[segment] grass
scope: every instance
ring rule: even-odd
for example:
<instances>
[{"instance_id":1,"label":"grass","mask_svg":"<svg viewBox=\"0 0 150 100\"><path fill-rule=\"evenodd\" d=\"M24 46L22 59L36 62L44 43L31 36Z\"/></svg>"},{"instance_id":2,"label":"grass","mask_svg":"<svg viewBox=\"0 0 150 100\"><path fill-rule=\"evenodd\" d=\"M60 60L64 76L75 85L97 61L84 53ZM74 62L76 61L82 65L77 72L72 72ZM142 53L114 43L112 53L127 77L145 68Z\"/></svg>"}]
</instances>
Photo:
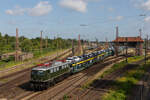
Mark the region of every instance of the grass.
<instances>
[{"instance_id":1,"label":"grass","mask_svg":"<svg viewBox=\"0 0 150 100\"><path fill-rule=\"evenodd\" d=\"M133 57L129 57L128 59L128 63L132 63L138 61L145 58L143 57L145 56L135 56Z\"/></svg>"},{"instance_id":2,"label":"grass","mask_svg":"<svg viewBox=\"0 0 150 100\"><path fill-rule=\"evenodd\" d=\"M1 78L0 83L5 83L9 81L9 79L2 79Z\"/></svg>"},{"instance_id":3,"label":"grass","mask_svg":"<svg viewBox=\"0 0 150 100\"><path fill-rule=\"evenodd\" d=\"M38 56L35 56L34 58L23 61L17 61L19 62L12 61L6 62L0 61L0 67L1 65L0 70L2 70L7 69L12 67L18 65L25 63L28 63L26 62L30 61L42 58L42 57L51 55L56 53L59 52L65 51L67 49L62 49L60 50L52 51L42 54ZM34 62L33 65L35 65L41 62Z\"/></svg>"},{"instance_id":4,"label":"grass","mask_svg":"<svg viewBox=\"0 0 150 100\"><path fill-rule=\"evenodd\" d=\"M126 100L127 97L130 93L133 86L135 86L144 75L145 71L146 72L150 65L150 63L146 64L148 65L141 64L143 65L138 65L140 66L136 69L134 69L130 71L126 72L125 76L122 77L117 79L117 80L113 82L112 86L113 88L109 91L111 92L107 93L103 96L103 100Z\"/></svg>"},{"instance_id":5,"label":"grass","mask_svg":"<svg viewBox=\"0 0 150 100\"><path fill-rule=\"evenodd\" d=\"M93 79L91 79L81 86L82 89L86 89L87 88L100 78L102 78L107 75L113 72L118 69L125 67L127 64L125 60L123 61L122 61L119 63L117 63L112 66L110 66L112 67L108 69L102 73L100 73L100 72L95 75ZM128 59L128 63L131 63L136 62L143 59L145 57L143 56L135 56L133 57L129 57Z\"/></svg>"},{"instance_id":6,"label":"grass","mask_svg":"<svg viewBox=\"0 0 150 100\"><path fill-rule=\"evenodd\" d=\"M110 73L111 73L116 70L122 68L126 65L127 65L126 61L125 60L121 62L113 65L111 68L111 69L108 70L103 73L100 77L103 78L104 76L109 74ZM144 56L135 56L133 57L128 57L128 63L133 63L141 60L144 59Z\"/></svg>"},{"instance_id":7,"label":"grass","mask_svg":"<svg viewBox=\"0 0 150 100\"><path fill-rule=\"evenodd\" d=\"M121 62L116 64L115 64L109 69L104 72L100 77L102 78L110 73L114 72L114 71L123 67L128 64L124 61Z\"/></svg>"},{"instance_id":8,"label":"grass","mask_svg":"<svg viewBox=\"0 0 150 100\"><path fill-rule=\"evenodd\" d=\"M82 87L82 89L86 89L87 88L100 78L102 78L106 75L116 70L117 69L118 69L126 65L126 63L127 62L123 61L122 62L112 65L114 66L109 66L111 67L107 69L106 67L106 71L104 68L104 73L101 69L102 72L98 72L93 78L89 80L84 84L80 87Z\"/></svg>"},{"instance_id":9,"label":"grass","mask_svg":"<svg viewBox=\"0 0 150 100\"><path fill-rule=\"evenodd\" d=\"M65 94L63 97L63 100L69 100L70 97L69 96Z\"/></svg>"},{"instance_id":10,"label":"grass","mask_svg":"<svg viewBox=\"0 0 150 100\"><path fill-rule=\"evenodd\" d=\"M121 91L116 91L110 90L109 93L104 96L103 99L108 100L125 100L126 96L121 93Z\"/></svg>"},{"instance_id":11,"label":"grass","mask_svg":"<svg viewBox=\"0 0 150 100\"><path fill-rule=\"evenodd\" d=\"M3 62L1 61L2 64L0 64L1 65L0 70L3 70L11 67L14 66L21 64L23 64L23 62L20 62L10 61L6 63L7 62Z\"/></svg>"}]
</instances>

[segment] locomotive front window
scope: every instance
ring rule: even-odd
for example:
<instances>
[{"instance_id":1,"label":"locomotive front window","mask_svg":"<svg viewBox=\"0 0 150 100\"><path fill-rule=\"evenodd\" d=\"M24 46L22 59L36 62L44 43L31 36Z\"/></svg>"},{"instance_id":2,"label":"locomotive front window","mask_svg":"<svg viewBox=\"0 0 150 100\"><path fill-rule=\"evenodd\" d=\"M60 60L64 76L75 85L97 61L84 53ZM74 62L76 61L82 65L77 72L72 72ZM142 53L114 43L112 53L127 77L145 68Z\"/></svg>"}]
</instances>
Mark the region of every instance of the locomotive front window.
<instances>
[{"instance_id":1,"label":"locomotive front window","mask_svg":"<svg viewBox=\"0 0 150 100\"><path fill-rule=\"evenodd\" d=\"M38 71L38 75L43 75L44 73L44 71Z\"/></svg>"},{"instance_id":2,"label":"locomotive front window","mask_svg":"<svg viewBox=\"0 0 150 100\"><path fill-rule=\"evenodd\" d=\"M44 71L40 70L32 70L31 74L34 75L44 75Z\"/></svg>"}]
</instances>

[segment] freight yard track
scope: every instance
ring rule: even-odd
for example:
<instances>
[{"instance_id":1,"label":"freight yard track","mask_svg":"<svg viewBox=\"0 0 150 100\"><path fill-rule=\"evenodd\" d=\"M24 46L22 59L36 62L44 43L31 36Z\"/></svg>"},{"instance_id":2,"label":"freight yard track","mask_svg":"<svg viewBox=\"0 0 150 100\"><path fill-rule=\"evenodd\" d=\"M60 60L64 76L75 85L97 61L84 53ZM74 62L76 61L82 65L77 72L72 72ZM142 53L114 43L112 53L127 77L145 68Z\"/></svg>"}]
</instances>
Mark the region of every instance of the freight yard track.
<instances>
[{"instance_id":1,"label":"freight yard track","mask_svg":"<svg viewBox=\"0 0 150 100\"><path fill-rule=\"evenodd\" d=\"M11 74L10 74L6 76L0 78L0 80L6 79L11 77L15 78L3 84L0 84L0 98L7 98L9 100L9 99L14 100L19 100L23 97L26 97L32 94L33 95L38 94L41 92L36 92L31 90L30 88L29 79L30 81L30 76L31 68L29 68L24 70ZM72 55L71 50L68 51L63 53L57 57L54 58L48 61L59 59L65 59L67 57ZM77 50L78 49L74 50L77 51ZM48 62L47 60L46 62Z\"/></svg>"},{"instance_id":2,"label":"freight yard track","mask_svg":"<svg viewBox=\"0 0 150 100\"><path fill-rule=\"evenodd\" d=\"M142 60L136 63L127 65L124 67L115 71L112 73L107 75L103 78L100 79L96 81L87 89L79 93L77 94L79 95L74 96L73 100L74 98L78 98L80 100L99 100L103 99L101 98L103 94L109 92L109 90L112 86L112 85L115 81L117 78L122 77L125 73L126 72L132 69L137 68L138 64L143 63L141 62L145 62ZM140 95L136 96L139 98L137 99L133 99L133 98L129 100L146 100L146 99L143 99L144 96L145 95L142 95L146 93L143 93L143 86L141 86L140 91ZM145 79L144 80L148 78L149 77L145 77ZM134 97L136 97L135 95ZM142 99L140 99L141 97ZM150 99L147 99L147 100L148 100ZM137 92L136 93L137 95Z\"/></svg>"},{"instance_id":3,"label":"freight yard track","mask_svg":"<svg viewBox=\"0 0 150 100\"><path fill-rule=\"evenodd\" d=\"M8 78L9 78L9 79L13 77L13 79L14 79L23 75L26 73L30 73L28 72L31 71L32 68L35 67L34 65L33 67L24 69L20 71L18 71L14 73L6 75L7 76L0 77L0 80L4 80ZM70 50L68 50L64 52L57 56L59 57L56 57L56 55L50 56L49 57L40 59L40 61L48 62L53 60L57 60L56 59L69 53L70 52L72 51ZM4 70L4 72L6 72L15 68L21 67L23 66L16 66L7 70ZM0 88L2 85L3 84L0 84ZM28 66L29 62L28 64L25 64L26 65ZM3 71L0 72L3 73ZM70 53L70 55L71 55L71 54ZM30 64L31 64L31 63L30 62ZM23 64L23 65L24 65L24 64Z\"/></svg>"},{"instance_id":4,"label":"freight yard track","mask_svg":"<svg viewBox=\"0 0 150 100\"><path fill-rule=\"evenodd\" d=\"M106 62L100 63L93 66L83 71L81 71L81 72L71 76L63 81L48 89L47 90L36 93L37 92L29 94L25 96L20 97L19 99L28 100L44 100L42 99L47 100L57 100L61 99L64 95L69 93L69 92L74 90L74 89L78 87L80 88L80 84L84 83L88 78L95 74L95 72L99 71L108 65L114 63L119 60L123 59L123 57L110 57L112 58L107 58L107 62L105 59Z\"/></svg>"},{"instance_id":5,"label":"freight yard track","mask_svg":"<svg viewBox=\"0 0 150 100\"><path fill-rule=\"evenodd\" d=\"M33 93L35 91L31 91L29 83L30 77L31 68L29 68L24 70L8 75L4 77L1 77L0 80L2 80L12 77L13 79L13 80L6 82L8 83L2 84L0 86L0 98L3 98L12 99L21 95L25 95ZM57 59L59 57L66 55L68 53L70 53L70 50L61 54L57 57L54 58L50 60L49 61ZM72 54L67 55L69 56ZM15 98L14 100L16 100Z\"/></svg>"},{"instance_id":6,"label":"freight yard track","mask_svg":"<svg viewBox=\"0 0 150 100\"><path fill-rule=\"evenodd\" d=\"M100 99L100 95L102 95L107 92L108 92L109 87L110 87L115 80L116 79L119 77L123 76L126 71L131 69L135 67L130 68L132 67L129 65L121 69L117 70L114 72L99 80L95 81L91 87L87 89L80 95L77 97L81 100L89 100L93 99L91 100L96 100Z\"/></svg>"}]
</instances>

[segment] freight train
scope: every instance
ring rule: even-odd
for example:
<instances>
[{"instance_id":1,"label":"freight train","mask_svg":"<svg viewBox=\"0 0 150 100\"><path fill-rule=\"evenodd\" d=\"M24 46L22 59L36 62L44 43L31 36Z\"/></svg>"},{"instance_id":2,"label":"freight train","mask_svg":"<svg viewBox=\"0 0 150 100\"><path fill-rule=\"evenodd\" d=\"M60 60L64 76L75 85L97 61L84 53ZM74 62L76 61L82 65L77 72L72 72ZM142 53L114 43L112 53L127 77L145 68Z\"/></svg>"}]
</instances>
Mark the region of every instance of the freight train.
<instances>
[{"instance_id":1,"label":"freight train","mask_svg":"<svg viewBox=\"0 0 150 100\"><path fill-rule=\"evenodd\" d=\"M69 57L64 61L58 61L50 62L42 64L37 65L37 67L33 68L31 72L31 81L30 79L31 88L35 90L36 89L41 90L46 89L50 86L54 85L58 82L73 74L81 71L89 67L98 62L103 60L107 57L115 55L114 54L114 48L109 48L105 50L96 51L88 54L85 54L81 56L77 56ZM119 51L120 50L121 51L124 49L120 47Z\"/></svg>"}]
</instances>

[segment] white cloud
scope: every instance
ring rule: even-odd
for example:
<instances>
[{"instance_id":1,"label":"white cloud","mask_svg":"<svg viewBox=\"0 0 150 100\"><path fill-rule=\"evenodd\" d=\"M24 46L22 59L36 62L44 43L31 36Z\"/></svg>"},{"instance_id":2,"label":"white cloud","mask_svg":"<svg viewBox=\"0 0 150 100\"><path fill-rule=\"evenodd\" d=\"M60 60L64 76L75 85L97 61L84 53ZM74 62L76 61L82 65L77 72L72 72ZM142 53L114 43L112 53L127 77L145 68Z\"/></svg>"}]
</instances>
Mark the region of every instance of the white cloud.
<instances>
[{"instance_id":1,"label":"white cloud","mask_svg":"<svg viewBox=\"0 0 150 100\"><path fill-rule=\"evenodd\" d=\"M62 0L58 3L63 7L68 8L76 11L81 12L83 13L87 11L87 2L82 0Z\"/></svg>"},{"instance_id":2,"label":"white cloud","mask_svg":"<svg viewBox=\"0 0 150 100\"><path fill-rule=\"evenodd\" d=\"M144 21L146 22L150 22L150 16L149 16L145 18Z\"/></svg>"},{"instance_id":3,"label":"white cloud","mask_svg":"<svg viewBox=\"0 0 150 100\"><path fill-rule=\"evenodd\" d=\"M114 10L114 8L110 8L112 7L108 8L108 11L113 12Z\"/></svg>"},{"instance_id":4,"label":"white cloud","mask_svg":"<svg viewBox=\"0 0 150 100\"><path fill-rule=\"evenodd\" d=\"M134 7L140 9L144 7L142 7L144 0L130 0L130 1L133 5Z\"/></svg>"},{"instance_id":5,"label":"white cloud","mask_svg":"<svg viewBox=\"0 0 150 100\"><path fill-rule=\"evenodd\" d=\"M18 6L17 6L13 9L9 9L5 11L6 14L13 15L23 15L24 14L26 10Z\"/></svg>"},{"instance_id":6,"label":"white cloud","mask_svg":"<svg viewBox=\"0 0 150 100\"><path fill-rule=\"evenodd\" d=\"M118 16L114 17L109 17L109 20L115 21L119 21L123 19L125 17L121 16Z\"/></svg>"},{"instance_id":7,"label":"white cloud","mask_svg":"<svg viewBox=\"0 0 150 100\"><path fill-rule=\"evenodd\" d=\"M122 20L123 18L123 16L117 16L115 19L118 21Z\"/></svg>"},{"instance_id":8,"label":"white cloud","mask_svg":"<svg viewBox=\"0 0 150 100\"><path fill-rule=\"evenodd\" d=\"M48 1L42 1L38 3L35 7L31 8L22 8L18 6L17 6L13 9L9 9L5 11L6 14L13 15L24 15L24 13L26 13L30 15L31 16L42 16L47 14L52 10L52 6L50 5Z\"/></svg>"},{"instance_id":9,"label":"white cloud","mask_svg":"<svg viewBox=\"0 0 150 100\"><path fill-rule=\"evenodd\" d=\"M28 13L30 14L28 15L35 16L42 16L47 14L52 10L52 6L50 5L48 1L43 1L39 2L34 8L29 8Z\"/></svg>"},{"instance_id":10,"label":"white cloud","mask_svg":"<svg viewBox=\"0 0 150 100\"><path fill-rule=\"evenodd\" d=\"M145 1L147 2L143 2L141 6L146 10L149 10L150 12L150 0Z\"/></svg>"},{"instance_id":11,"label":"white cloud","mask_svg":"<svg viewBox=\"0 0 150 100\"><path fill-rule=\"evenodd\" d=\"M133 6L139 9L143 9L149 11L150 11L150 0L129 0L135 5Z\"/></svg>"}]
</instances>

